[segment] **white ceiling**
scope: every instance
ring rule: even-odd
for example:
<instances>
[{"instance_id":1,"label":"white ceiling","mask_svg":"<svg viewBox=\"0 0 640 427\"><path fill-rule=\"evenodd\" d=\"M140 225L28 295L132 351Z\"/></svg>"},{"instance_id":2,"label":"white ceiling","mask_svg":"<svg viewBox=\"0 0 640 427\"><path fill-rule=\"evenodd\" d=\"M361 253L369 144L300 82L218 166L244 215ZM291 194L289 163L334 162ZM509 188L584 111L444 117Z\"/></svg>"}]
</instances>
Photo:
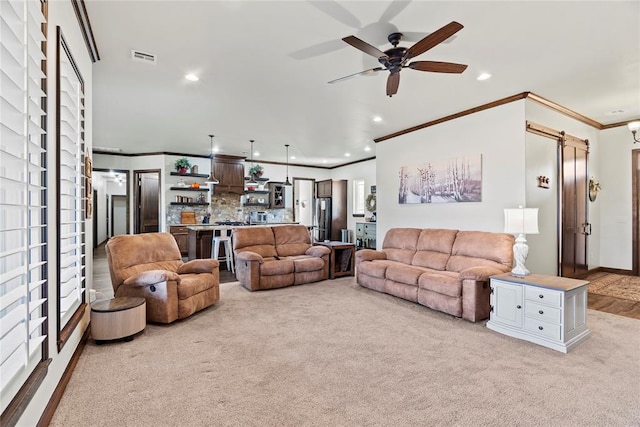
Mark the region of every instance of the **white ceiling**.
<instances>
[{"instance_id":1,"label":"white ceiling","mask_svg":"<svg viewBox=\"0 0 640 427\"><path fill-rule=\"evenodd\" d=\"M285 162L285 144L290 144L291 163L330 166L375 156L374 138L528 90L605 124L640 118L640 1L619 2L537 1L526 2L334 1L86 1L86 5L101 58L93 69L93 147L121 148L124 153L164 151L208 155L211 133L222 154L248 155L251 138L262 156L253 158ZM453 62L470 65L463 74L436 74L403 69L398 94L391 98L385 96L386 71L333 84L326 82L379 65L376 60L339 40L352 34L384 50L391 47L386 38L391 31L422 33L399 45L408 47L419 38L455 20L466 26L456 36L415 59ZM131 61L131 48L158 55L157 65ZM183 79L186 73L196 73L201 80L194 83ZM494 75L488 82L475 80L482 71ZM383 117L381 122L372 122L375 115Z\"/></svg>"}]
</instances>

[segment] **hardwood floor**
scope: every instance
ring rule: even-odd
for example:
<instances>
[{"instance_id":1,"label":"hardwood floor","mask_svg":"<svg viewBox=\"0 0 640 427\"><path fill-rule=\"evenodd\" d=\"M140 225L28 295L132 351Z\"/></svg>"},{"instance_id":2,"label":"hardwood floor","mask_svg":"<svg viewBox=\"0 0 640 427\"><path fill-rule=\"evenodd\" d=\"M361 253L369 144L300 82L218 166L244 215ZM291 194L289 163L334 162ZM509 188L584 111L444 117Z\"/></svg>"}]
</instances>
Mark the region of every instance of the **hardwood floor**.
<instances>
[{"instance_id":1,"label":"hardwood floor","mask_svg":"<svg viewBox=\"0 0 640 427\"><path fill-rule=\"evenodd\" d=\"M635 319L640 319L640 302L589 293L588 296L588 308ZM106 299L113 298L113 291L110 279L104 244L94 250L94 257L93 288L96 292L97 299ZM226 270L226 266L221 264L220 271L220 283L224 283L236 281L235 274Z\"/></svg>"}]
</instances>

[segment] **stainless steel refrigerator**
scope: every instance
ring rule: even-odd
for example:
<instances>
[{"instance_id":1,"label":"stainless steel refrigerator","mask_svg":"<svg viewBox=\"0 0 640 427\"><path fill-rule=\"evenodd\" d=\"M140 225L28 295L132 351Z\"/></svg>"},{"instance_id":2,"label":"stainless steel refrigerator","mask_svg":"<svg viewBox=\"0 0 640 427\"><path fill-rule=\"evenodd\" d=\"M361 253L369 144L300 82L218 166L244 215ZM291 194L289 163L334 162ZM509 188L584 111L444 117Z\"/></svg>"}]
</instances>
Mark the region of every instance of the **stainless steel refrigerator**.
<instances>
[{"instance_id":1,"label":"stainless steel refrigerator","mask_svg":"<svg viewBox=\"0 0 640 427\"><path fill-rule=\"evenodd\" d=\"M315 226L316 226L314 235L315 241L321 242L325 240L331 240L332 230L332 201L330 197L324 197L315 199L316 204L315 207Z\"/></svg>"}]
</instances>

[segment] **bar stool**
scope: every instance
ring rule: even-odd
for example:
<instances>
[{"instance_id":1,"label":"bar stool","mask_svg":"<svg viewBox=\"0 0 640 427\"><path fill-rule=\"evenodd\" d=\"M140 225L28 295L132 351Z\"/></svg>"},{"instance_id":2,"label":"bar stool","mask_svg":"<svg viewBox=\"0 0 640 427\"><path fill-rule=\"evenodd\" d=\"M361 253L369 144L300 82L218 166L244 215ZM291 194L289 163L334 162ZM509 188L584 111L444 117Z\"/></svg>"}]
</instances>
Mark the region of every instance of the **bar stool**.
<instances>
[{"instance_id":1,"label":"bar stool","mask_svg":"<svg viewBox=\"0 0 640 427\"><path fill-rule=\"evenodd\" d=\"M232 232L232 228L228 227L222 227L218 229L220 234L221 235L215 236L215 230L214 235L212 242L212 258L217 260L226 262L227 269L233 273L235 273L233 252L231 238ZM224 244L225 257L219 259L219 250L220 244Z\"/></svg>"}]
</instances>

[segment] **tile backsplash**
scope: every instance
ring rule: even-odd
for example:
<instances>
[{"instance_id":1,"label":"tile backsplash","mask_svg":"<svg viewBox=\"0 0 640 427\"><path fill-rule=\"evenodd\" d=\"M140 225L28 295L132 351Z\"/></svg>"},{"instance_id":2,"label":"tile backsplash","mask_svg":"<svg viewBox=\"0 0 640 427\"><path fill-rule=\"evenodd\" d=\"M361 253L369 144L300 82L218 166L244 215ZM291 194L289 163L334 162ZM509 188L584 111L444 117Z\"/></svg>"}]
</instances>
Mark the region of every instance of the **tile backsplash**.
<instances>
[{"instance_id":1,"label":"tile backsplash","mask_svg":"<svg viewBox=\"0 0 640 427\"><path fill-rule=\"evenodd\" d=\"M263 211L267 212L267 218L268 222L289 222L293 221L293 211L291 208L279 209L269 209L258 207L245 207L241 205L241 196L236 194L230 193L212 196L211 205L203 206L193 206L171 205L167 205L167 225L180 224L181 220L181 212L186 211L195 211L197 223L202 223L204 218L207 214L211 215L210 221L212 224L218 221L247 221L249 213L253 211Z\"/></svg>"}]
</instances>

